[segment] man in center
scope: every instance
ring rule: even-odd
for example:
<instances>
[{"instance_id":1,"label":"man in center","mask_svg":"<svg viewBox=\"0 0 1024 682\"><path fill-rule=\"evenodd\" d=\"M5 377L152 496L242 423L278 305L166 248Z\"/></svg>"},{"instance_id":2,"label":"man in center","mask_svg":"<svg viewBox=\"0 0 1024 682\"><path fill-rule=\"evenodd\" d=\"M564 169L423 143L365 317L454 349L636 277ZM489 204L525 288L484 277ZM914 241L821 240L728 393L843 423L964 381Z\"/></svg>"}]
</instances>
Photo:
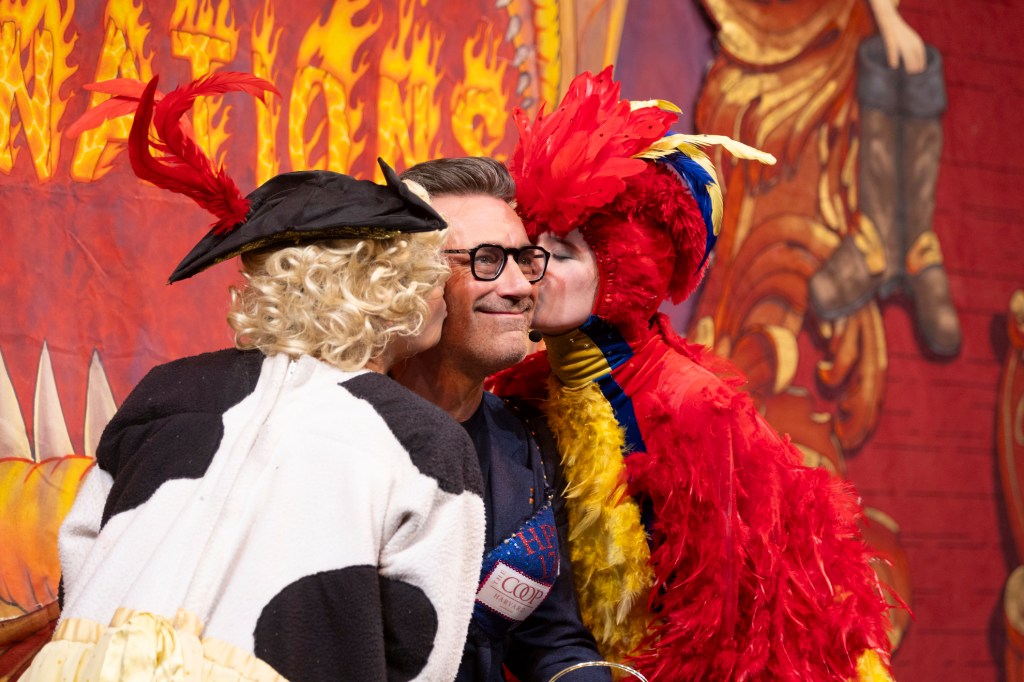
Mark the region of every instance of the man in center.
<instances>
[{"instance_id":1,"label":"man in center","mask_svg":"<svg viewBox=\"0 0 1024 682\"><path fill-rule=\"evenodd\" d=\"M564 528L558 455L542 417L524 404L506 402L483 389L485 378L522 360L529 349L529 330L536 301L535 284L543 277L550 254L530 243L521 221L512 207L516 185L502 164L486 157L428 160L409 169L401 177L420 183L431 195L432 204L449 222L446 250L453 271L444 292L448 313L439 343L392 372L400 383L441 407L465 427L476 446L484 482L484 498L487 517L485 552L473 617L457 680L461 682L499 682L505 679L504 666L523 682L547 682L557 673L576 664L600 660L593 638L580 620L568 558L557 528ZM586 667L572 673L573 682L605 682L611 678L606 668Z\"/></svg>"}]
</instances>

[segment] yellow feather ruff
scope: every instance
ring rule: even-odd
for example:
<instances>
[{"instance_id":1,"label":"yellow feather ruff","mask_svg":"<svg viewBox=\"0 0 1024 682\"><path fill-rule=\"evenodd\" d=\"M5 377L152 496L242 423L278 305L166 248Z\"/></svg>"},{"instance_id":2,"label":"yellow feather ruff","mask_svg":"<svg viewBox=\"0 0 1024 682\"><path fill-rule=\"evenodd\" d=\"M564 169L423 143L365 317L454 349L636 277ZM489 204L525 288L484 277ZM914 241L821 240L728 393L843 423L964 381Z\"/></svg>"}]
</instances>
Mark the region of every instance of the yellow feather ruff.
<instances>
[{"instance_id":1,"label":"yellow feather ruff","mask_svg":"<svg viewBox=\"0 0 1024 682\"><path fill-rule=\"evenodd\" d=\"M857 662L857 675L856 682L893 682L893 678L875 650L865 650L859 656Z\"/></svg>"},{"instance_id":2,"label":"yellow feather ruff","mask_svg":"<svg viewBox=\"0 0 1024 682\"><path fill-rule=\"evenodd\" d=\"M553 379L544 410L561 452L566 485L565 495L570 527L569 548L583 621L592 632L602 654L609 661L620 662L638 646L646 632L649 621L646 599L653 582L647 538L641 523L639 506L626 492L623 450L625 444L624 433L615 418L611 407L594 382L570 389Z\"/></svg>"}]
</instances>

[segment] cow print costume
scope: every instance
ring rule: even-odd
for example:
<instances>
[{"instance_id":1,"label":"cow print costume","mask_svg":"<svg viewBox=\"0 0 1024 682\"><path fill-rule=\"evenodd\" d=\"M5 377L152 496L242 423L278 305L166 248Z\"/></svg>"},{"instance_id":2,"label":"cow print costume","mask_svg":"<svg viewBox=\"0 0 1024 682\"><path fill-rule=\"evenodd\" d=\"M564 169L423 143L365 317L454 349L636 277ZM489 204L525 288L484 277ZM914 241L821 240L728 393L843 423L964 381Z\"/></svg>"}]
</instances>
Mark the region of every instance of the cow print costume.
<instances>
[{"instance_id":1,"label":"cow print costume","mask_svg":"<svg viewBox=\"0 0 1024 682\"><path fill-rule=\"evenodd\" d=\"M383 375L368 371L345 372L309 357L264 356L257 351L226 350L171 362L152 370L126 400L103 434L96 461L60 533L60 551L64 574L64 619L85 619L106 625L120 606L172 618L182 608L205 626L201 634L253 654L290 680L443 680L455 677L468 625L483 547L484 519L480 474L467 434L441 411Z\"/></svg>"}]
</instances>

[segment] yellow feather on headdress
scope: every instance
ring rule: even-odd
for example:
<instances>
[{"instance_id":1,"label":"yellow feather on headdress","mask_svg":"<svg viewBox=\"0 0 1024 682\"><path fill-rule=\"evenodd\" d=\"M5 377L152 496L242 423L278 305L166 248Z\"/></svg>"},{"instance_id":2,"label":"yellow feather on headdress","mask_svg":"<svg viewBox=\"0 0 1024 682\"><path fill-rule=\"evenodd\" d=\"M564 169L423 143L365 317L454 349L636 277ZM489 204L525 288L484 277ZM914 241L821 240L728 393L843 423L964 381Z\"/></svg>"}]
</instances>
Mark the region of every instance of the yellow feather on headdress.
<instances>
[{"instance_id":1,"label":"yellow feather on headdress","mask_svg":"<svg viewBox=\"0 0 1024 682\"><path fill-rule=\"evenodd\" d=\"M662 99L653 99L649 100L630 100L630 110L634 111L648 107L655 106L662 110L677 113L682 113L682 109L673 103Z\"/></svg>"},{"instance_id":2,"label":"yellow feather on headdress","mask_svg":"<svg viewBox=\"0 0 1024 682\"><path fill-rule=\"evenodd\" d=\"M720 232L724 207L723 195L717 181L717 174L710 159L702 148L712 145L719 145L738 159L754 160L769 165L776 164L776 158L772 155L722 135L698 135L674 134L663 137L638 154L633 158L652 159L659 159L674 153L682 153L700 166L715 181L706 185L711 204L712 233L717 237Z\"/></svg>"},{"instance_id":3,"label":"yellow feather on headdress","mask_svg":"<svg viewBox=\"0 0 1024 682\"><path fill-rule=\"evenodd\" d=\"M721 146L736 158L748 160L754 160L769 165L774 165L777 161L773 154L767 153L723 135L695 134L691 135L683 134L673 134L662 138L650 146L647 150L636 155L636 158L656 158L677 150L689 155L695 151L699 153L701 148L713 145Z\"/></svg>"}]
</instances>

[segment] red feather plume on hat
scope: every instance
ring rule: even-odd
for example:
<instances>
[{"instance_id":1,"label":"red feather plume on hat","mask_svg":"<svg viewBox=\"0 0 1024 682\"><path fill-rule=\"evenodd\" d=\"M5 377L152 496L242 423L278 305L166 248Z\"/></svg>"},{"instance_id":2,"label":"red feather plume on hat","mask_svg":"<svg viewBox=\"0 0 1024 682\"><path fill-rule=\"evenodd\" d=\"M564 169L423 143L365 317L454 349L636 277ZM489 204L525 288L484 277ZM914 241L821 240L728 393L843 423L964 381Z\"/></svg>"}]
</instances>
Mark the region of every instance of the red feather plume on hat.
<instances>
[{"instance_id":1,"label":"red feather plume on hat","mask_svg":"<svg viewBox=\"0 0 1024 682\"><path fill-rule=\"evenodd\" d=\"M87 85L86 89L107 93L113 96L85 113L69 127L66 134L73 137L110 119L136 112L128 142L130 162L137 176L162 188L188 196L219 219L211 226L215 233L225 233L245 219L250 205L222 166L217 168L195 141L189 123L182 118L198 97L223 94L234 91L246 92L263 101L266 92L279 93L269 81L244 73L224 72L206 75L166 95L157 92L158 77L154 77L148 84L132 79L118 79ZM155 130L155 139L150 138L150 126Z\"/></svg>"}]
</instances>

